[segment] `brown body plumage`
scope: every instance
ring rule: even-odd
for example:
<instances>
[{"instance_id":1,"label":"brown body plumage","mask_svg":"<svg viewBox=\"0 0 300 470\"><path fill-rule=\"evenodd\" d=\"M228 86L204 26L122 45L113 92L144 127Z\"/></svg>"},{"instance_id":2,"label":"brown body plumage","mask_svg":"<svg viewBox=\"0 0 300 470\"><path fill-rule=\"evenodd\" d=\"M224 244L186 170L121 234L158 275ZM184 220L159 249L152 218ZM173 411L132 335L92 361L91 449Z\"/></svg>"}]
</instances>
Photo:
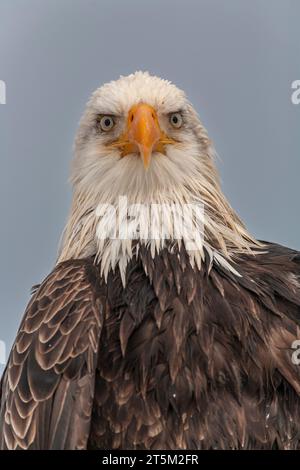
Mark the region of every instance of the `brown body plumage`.
<instances>
[{"instance_id":1,"label":"brown body plumage","mask_svg":"<svg viewBox=\"0 0 300 470\"><path fill-rule=\"evenodd\" d=\"M300 366L293 365L291 344L299 335L300 311L300 286L296 283L291 287L290 279L298 278L300 271L300 253L274 245L268 245L268 254L241 256L238 262L243 276L238 280L224 269L206 266L198 272L191 268L184 250L179 255L164 251L153 260L146 249L127 267L126 288L122 285L120 274L110 273L107 284L101 279L92 259L62 262L36 291L27 309L2 382L1 425L1 448L12 448L223 449L255 448L259 449L280 448L294 449L300 447Z\"/></svg>"}]
</instances>

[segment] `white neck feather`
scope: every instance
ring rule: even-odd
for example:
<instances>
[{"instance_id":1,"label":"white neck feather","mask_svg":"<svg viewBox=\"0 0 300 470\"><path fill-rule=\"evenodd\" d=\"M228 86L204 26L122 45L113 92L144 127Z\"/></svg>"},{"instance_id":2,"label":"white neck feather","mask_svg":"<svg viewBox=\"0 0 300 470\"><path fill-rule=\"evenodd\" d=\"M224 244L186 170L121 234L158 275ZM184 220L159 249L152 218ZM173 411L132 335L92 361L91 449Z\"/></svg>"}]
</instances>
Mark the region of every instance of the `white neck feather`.
<instances>
[{"instance_id":1,"label":"white neck feather","mask_svg":"<svg viewBox=\"0 0 300 470\"><path fill-rule=\"evenodd\" d=\"M230 262L233 255L239 252L248 251L259 245L248 233L225 199L220 189L216 172L214 167L211 148L204 150L199 156L199 146L190 145L188 154L186 143L184 159L180 147L169 150L166 156L153 154L150 169L146 173L137 156L131 155L121 159L118 155L113 153L99 157L99 149L86 149L83 167L82 160L75 160L73 171L74 194L70 217L65 230L60 255L58 261L74 258L81 258L94 255L99 263L102 275L107 279L109 271L119 267L124 285L127 264L134 256L138 256L139 245L146 245L154 258L165 246L170 250L184 243L193 267L200 269L205 256L209 256L211 263L216 262L238 275ZM141 216L134 217L128 225L128 213L121 208L125 200L131 211L133 205L142 204L150 209L148 214L152 214L150 206L156 203L160 208L167 206L167 212L159 219L157 210L148 220L143 210ZM184 213L184 223L191 231L178 237L178 218L180 214ZM193 205L199 208L200 217L195 217L195 211L186 211L186 205ZM121 238L116 236L120 231L130 230L128 236ZM113 214L103 210L106 204L116 209ZM152 236L161 232L162 221L164 230L164 237ZM97 165L95 165L95 153L97 153ZM132 238L133 233L137 234L137 239Z\"/></svg>"}]
</instances>

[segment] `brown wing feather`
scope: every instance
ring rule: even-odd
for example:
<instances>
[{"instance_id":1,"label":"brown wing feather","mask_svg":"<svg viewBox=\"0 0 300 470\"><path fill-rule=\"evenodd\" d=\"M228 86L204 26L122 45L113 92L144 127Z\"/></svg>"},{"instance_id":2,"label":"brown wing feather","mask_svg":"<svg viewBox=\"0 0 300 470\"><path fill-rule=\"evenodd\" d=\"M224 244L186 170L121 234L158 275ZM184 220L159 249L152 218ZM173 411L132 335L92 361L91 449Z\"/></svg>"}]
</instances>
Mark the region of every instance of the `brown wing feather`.
<instances>
[{"instance_id":1,"label":"brown wing feather","mask_svg":"<svg viewBox=\"0 0 300 470\"><path fill-rule=\"evenodd\" d=\"M27 308L9 359L7 367L2 379L0 426L0 448L5 449L81 449L86 448L90 425L98 347L103 319L104 298L101 294L97 271L90 260L64 262L57 266L36 291Z\"/></svg>"},{"instance_id":2,"label":"brown wing feather","mask_svg":"<svg viewBox=\"0 0 300 470\"><path fill-rule=\"evenodd\" d=\"M300 256L297 252L270 244L265 255L240 255L235 266L242 276L238 277L216 265L204 265L199 273L190 266L187 253L164 250L153 259L148 249L140 247L138 259L133 259L129 265L124 290L119 272L109 274L107 285L107 313L100 349L92 426L89 442L89 448L130 449L300 449L300 367L292 362L292 342L300 337Z\"/></svg>"}]
</instances>

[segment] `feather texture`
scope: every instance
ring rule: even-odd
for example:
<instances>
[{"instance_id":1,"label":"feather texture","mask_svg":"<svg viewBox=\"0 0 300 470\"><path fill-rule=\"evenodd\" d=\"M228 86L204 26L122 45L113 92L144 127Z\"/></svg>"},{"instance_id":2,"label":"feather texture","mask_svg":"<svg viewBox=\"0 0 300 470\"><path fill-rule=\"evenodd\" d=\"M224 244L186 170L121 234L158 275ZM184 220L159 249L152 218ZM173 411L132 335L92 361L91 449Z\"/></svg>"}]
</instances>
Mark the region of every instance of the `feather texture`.
<instances>
[{"instance_id":1,"label":"feather texture","mask_svg":"<svg viewBox=\"0 0 300 470\"><path fill-rule=\"evenodd\" d=\"M300 416L300 369L291 360L291 343L299 336L300 314L300 285L296 282L292 290L289 281L291 274L298 280L300 268L299 253L275 245L268 245L268 253L257 255L241 255L236 261L243 276L236 277L218 265L199 271L191 268L184 250L172 254L166 250L153 260L148 250L141 248L138 261L130 262L124 290L120 275L111 273L108 280L108 310L100 346L89 448L144 449L269 449L273 448L294 449L299 448Z\"/></svg>"},{"instance_id":2,"label":"feather texture","mask_svg":"<svg viewBox=\"0 0 300 470\"><path fill-rule=\"evenodd\" d=\"M275 245L268 245L268 252L257 255L241 255L236 261L242 276L237 277L217 264L200 270L191 267L184 249L177 253L164 250L153 259L147 248L140 247L138 258L131 261L127 268L125 289L119 272L110 272L107 282L99 276L99 269L92 264L92 260L68 261L58 265L37 290L27 308L1 383L1 449L83 449L87 448L144 449L268 449L273 448L300 449L300 369L291 360L291 344L299 337L300 315L300 253Z\"/></svg>"},{"instance_id":3,"label":"feather texture","mask_svg":"<svg viewBox=\"0 0 300 470\"><path fill-rule=\"evenodd\" d=\"M119 271L109 273L107 284L92 259L65 262L57 266L37 290L28 306L1 382L1 448L42 449L54 448L177 449L300 449L300 368L292 363L292 342L299 337L300 315L300 253L275 245L267 245L268 253L241 255L235 260L242 275L237 277L217 264L204 266L199 270L191 267L184 249L172 253L166 249L154 258L144 246L140 248L138 257L127 264L125 289Z\"/></svg>"},{"instance_id":4,"label":"feather texture","mask_svg":"<svg viewBox=\"0 0 300 470\"><path fill-rule=\"evenodd\" d=\"M1 408L1 432L0 436L1 448L16 449L81 449L86 447L89 434L91 413L94 391L95 372L100 334L103 323L105 297L101 294L97 271L91 262L73 261L58 265L37 290L28 306L9 359L7 367L2 379Z\"/></svg>"}]
</instances>

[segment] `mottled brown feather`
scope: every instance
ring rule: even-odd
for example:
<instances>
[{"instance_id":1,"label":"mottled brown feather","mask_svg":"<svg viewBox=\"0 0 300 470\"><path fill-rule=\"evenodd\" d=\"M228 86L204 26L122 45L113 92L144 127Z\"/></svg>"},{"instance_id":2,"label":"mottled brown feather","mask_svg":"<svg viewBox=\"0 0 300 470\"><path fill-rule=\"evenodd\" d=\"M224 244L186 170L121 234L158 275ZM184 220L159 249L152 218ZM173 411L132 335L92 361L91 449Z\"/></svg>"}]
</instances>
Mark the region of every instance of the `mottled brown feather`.
<instances>
[{"instance_id":1,"label":"mottled brown feather","mask_svg":"<svg viewBox=\"0 0 300 470\"><path fill-rule=\"evenodd\" d=\"M235 267L242 276L237 277L220 266L204 263L201 270L193 269L183 248L171 252L166 249L153 258L145 247L141 247L138 257L128 264L124 289L120 273L111 271L106 283L91 259L65 262L58 266L36 291L27 309L2 380L0 429L1 448L189 449L300 449L300 367L292 363L292 342L300 337L300 255L295 251L268 243L266 253L243 255L235 258Z\"/></svg>"},{"instance_id":2,"label":"mottled brown feather","mask_svg":"<svg viewBox=\"0 0 300 470\"><path fill-rule=\"evenodd\" d=\"M27 308L8 362L8 366L2 379L0 427L1 431L0 440L2 449L86 449L89 434L94 391L95 372L97 361L98 346L103 320L104 309L100 304L105 302L105 297L101 291L98 272L92 262L87 260L60 263L36 290Z\"/></svg>"},{"instance_id":3,"label":"mottled brown feather","mask_svg":"<svg viewBox=\"0 0 300 470\"><path fill-rule=\"evenodd\" d=\"M108 308L101 338L89 448L152 449L269 449L274 448L293 449L300 448L300 400L299 396L300 368L292 363L291 343L299 336L300 314L300 284L295 281L300 275L299 253L276 245L268 245L266 254L242 255L236 259L236 268L242 275L237 278L219 266L203 266L201 271L191 269L185 251L171 253L166 250L152 259L148 249L140 249L138 259L131 262L127 271L126 286L124 290L119 274L110 273L108 280ZM291 274L295 275L293 286L289 283Z\"/></svg>"}]
</instances>

